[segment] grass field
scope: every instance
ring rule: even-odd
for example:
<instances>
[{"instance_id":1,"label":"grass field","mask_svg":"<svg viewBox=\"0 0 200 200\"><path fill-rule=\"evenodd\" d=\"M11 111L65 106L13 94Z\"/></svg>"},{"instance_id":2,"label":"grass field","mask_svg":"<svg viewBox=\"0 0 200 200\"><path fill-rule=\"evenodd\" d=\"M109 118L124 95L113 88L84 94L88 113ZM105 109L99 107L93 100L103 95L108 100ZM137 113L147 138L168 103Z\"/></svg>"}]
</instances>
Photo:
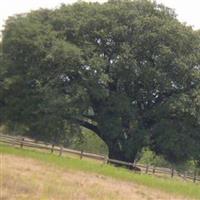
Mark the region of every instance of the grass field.
<instances>
[{"instance_id":1,"label":"grass field","mask_svg":"<svg viewBox=\"0 0 200 200\"><path fill-rule=\"evenodd\" d=\"M117 168L107 165L103 165L99 163L88 160L81 160L77 158L65 157L61 157L47 153L24 149L15 148L4 145L0 145L1 160L1 172L0 176L1 190L1 199L43 199L56 199L93 200L107 200L112 199L116 200L131 199L137 200L165 199L169 200L188 199L200 199L200 185L168 178L165 179L143 174L137 174L122 168Z\"/></svg>"}]
</instances>

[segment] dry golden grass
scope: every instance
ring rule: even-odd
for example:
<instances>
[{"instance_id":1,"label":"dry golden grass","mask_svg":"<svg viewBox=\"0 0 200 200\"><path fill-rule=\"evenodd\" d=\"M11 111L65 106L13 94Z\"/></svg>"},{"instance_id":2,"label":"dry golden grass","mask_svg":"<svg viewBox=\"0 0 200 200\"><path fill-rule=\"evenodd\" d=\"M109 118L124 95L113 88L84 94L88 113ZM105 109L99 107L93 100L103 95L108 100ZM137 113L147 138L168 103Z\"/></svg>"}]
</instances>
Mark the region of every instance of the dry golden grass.
<instances>
[{"instance_id":1,"label":"dry golden grass","mask_svg":"<svg viewBox=\"0 0 200 200\"><path fill-rule=\"evenodd\" d=\"M57 167L53 167L52 165L46 164L36 160L1 154L0 162L0 199L3 200L128 200L184 200L180 198L166 194L157 190L150 189L146 187L132 183L123 181L118 181L114 179L100 175L81 172L77 172L68 170L66 171Z\"/></svg>"}]
</instances>

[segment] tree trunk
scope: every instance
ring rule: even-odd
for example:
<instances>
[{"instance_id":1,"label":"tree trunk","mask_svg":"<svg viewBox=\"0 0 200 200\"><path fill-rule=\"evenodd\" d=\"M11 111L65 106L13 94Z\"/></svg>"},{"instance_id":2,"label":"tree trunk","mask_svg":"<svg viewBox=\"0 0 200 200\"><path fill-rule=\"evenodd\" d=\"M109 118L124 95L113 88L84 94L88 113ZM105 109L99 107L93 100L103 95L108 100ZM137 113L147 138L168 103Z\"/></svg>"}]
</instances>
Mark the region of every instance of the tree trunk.
<instances>
[{"instance_id":1,"label":"tree trunk","mask_svg":"<svg viewBox=\"0 0 200 200\"><path fill-rule=\"evenodd\" d=\"M112 159L126 162L131 163L133 164L131 165L117 164L111 161L108 162L118 167L125 167L131 170L137 171L140 172L141 170L140 168L135 166L134 163L136 157L136 153L132 152L132 154L131 154L127 152L125 152L129 149L121 150L123 149L117 146L119 145L110 145L109 147L108 145L109 151L109 158Z\"/></svg>"},{"instance_id":2,"label":"tree trunk","mask_svg":"<svg viewBox=\"0 0 200 200\"><path fill-rule=\"evenodd\" d=\"M127 150L125 146L124 148L119 146L117 145L119 144L110 144L112 145L108 145L109 154L109 158L112 159L118 160L120 161L129 162L133 163L135 159L136 155L134 153L131 155L130 155L126 152Z\"/></svg>"},{"instance_id":3,"label":"tree trunk","mask_svg":"<svg viewBox=\"0 0 200 200\"><path fill-rule=\"evenodd\" d=\"M103 122L101 121L97 123L101 125L101 128L86 121L78 120L79 124L84 127L94 132L107 144L109 152L109 158L121 161L133 163L136 157L137 152L141 149L141 141L137 141L137 137L135 138L134 139L124 135L124 132L119 131L123 129L116 123L112 123L115 121L111 121L111 127L108 126L108 121L106 121L106 124L104 124L105 118ZM116 125L116 126L113 125L117 124Z\"/></svg>"}]
</instances>

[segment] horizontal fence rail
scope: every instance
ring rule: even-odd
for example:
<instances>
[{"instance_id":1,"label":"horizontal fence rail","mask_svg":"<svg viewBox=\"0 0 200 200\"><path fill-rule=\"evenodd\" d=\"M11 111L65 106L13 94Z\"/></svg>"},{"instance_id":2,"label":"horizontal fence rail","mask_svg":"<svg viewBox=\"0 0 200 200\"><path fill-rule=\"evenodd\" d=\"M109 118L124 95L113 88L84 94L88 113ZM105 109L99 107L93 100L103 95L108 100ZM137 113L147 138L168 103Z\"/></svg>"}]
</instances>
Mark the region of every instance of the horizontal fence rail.
<instances>
[{"instance_id":1,"label":"horizontal fence rail","mask_svg":"<svg viewBox=\"0 0 200 200\"><path fill-rule=\"evenodd\" d=\"M59 156L62 156L63 153L66 153L76 155L80 157L81 160L84 157L94 159L100 161L104 164L111 163L119 166L123 166L127 168L132 169L136 171L140 171L142 173L150 174L160 176L168 176L172 178L174 177L178 177L182 180L189 180L194 182L195 183L200 183L200 172L199 170L191 171L186 171L182 173L180 173L173 168L167 168L154 166L139 164L141 163L133 163L121 161L113 159L109 159L107 156L99 155L82 151L75 150L67 148L65 148L62 146L56 146L52 144L43 142L41 141L36 141L32 139L19 136L13 136L2 134L0 134L0 141L1 143L5 143L14 146L19 146L20 148L27 147L50 151L52 153L57 151Z\"/></svg>"}]
</instances>

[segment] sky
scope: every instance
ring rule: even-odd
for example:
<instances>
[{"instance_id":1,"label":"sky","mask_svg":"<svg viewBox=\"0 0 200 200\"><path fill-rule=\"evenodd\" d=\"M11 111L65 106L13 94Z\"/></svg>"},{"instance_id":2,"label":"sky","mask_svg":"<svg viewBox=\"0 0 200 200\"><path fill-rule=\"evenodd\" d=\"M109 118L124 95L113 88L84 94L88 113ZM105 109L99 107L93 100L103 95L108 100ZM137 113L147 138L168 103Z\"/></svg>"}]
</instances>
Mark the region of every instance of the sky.
<instances>
[{"instance_id":1,"label":"sky","mask_svg":"<svg viewBox=\"0 0 200 200\"><path fill-rule=\"evenodd\" d=\"M0 30L2 30L6 19L10 16L16 14L28 12L32 10L35 10L39 8L52 8L59 7L60 4L63 3L67 4L75 2L77 0L4 0L0 0L1 1L0 10ZM167 6L174 9L176 13L178 18L181 22L185 22L187 25L191 25L195 29L200 29L200 0L155 0L159 3L162 3ZM92 1L97 1L102 2L106 0L89 0Z\"/></svg>"}]
</instances>

